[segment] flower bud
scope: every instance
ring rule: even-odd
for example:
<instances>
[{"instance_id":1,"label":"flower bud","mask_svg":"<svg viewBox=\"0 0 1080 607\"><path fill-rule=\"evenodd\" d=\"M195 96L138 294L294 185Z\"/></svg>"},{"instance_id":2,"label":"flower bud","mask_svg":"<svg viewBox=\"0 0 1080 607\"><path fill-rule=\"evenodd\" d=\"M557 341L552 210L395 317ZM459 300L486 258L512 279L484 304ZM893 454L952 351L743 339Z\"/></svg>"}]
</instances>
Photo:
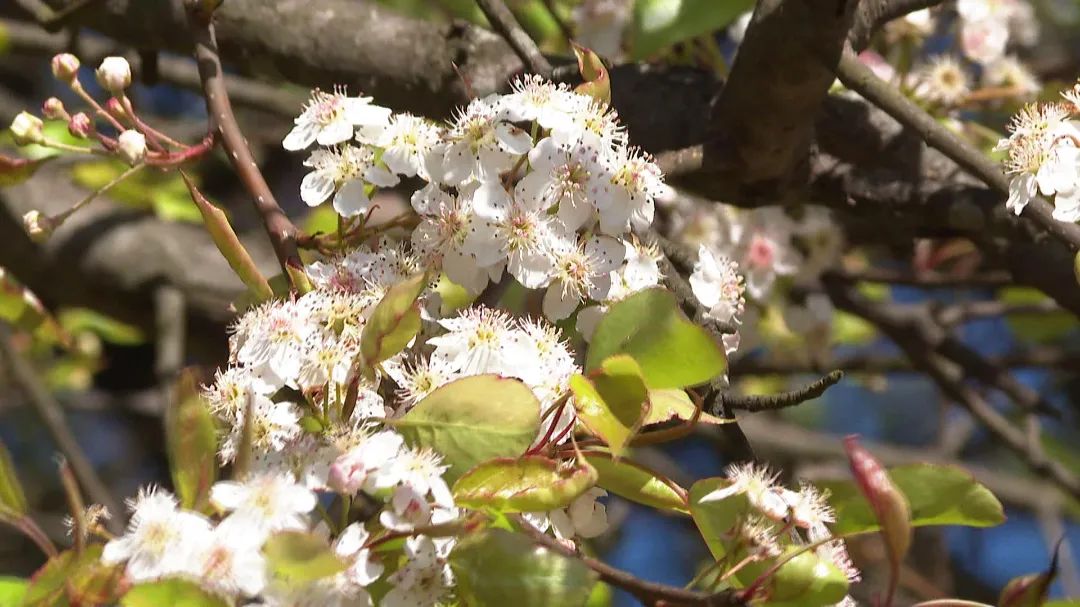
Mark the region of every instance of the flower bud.
<instances>
[{"instance_id":1,"label":"flower bud","mask_svg":"<svg viewBox=\"0 0 1080 607\"><path fill-rule=\"evenodd\" d=\"M70 83L75 80L81 64L79 59L74 55L67 53L56 54L52 59L51 64L53 75L59 80L63 82Z\"/></svg>"},{"instance_id":2,"label":"flower bud","mask_svg":"<svg viewBox=\"0 0 1080 607\"><path fill-rule=\"evenodd\" d=\"M39 243L44 242L51 234L55 228L55 222L49 217L36 210L32 210L23 215L23 222L24 228L32 241Z\"/></svg>"},{"instance_id":3,"label":"flower bud","mask_svg":"<svg viewBox=\"0 0 1080 607\"><path fill-rule=\"evenodd\" d=\"M10 130L16 144L21 146L33 143L40 143L44 142L43 124L42 120L35 116L23 110L16 116L10 126Z\"/></svg>"},{"instance_id":4,"label":"flower bud","mask_svg":"<svg viewBox=\"0 0 1080 607\"><path fill-rule=\"evenodd\" d=\"M55 97L50 97L42 104L42 113L45 118L55 120L67 120L70 118L61 100Z\"/></svg>"},{"instance_id":5,"label":"flower bud","mask_svg":"<svg viewBox=\"0 0 1080 607\"><path fill-rule=\"evenodd\" d=\"M117 150L122 159L133 166L143 161L147 152L145 136L136 131L128 129L119 135L117 142Z\"/></svg>"},{"instance_id":6,"label":"flower bud","mask_svg":"<svg viewBox=\"0 0 1080 607\"><path fill-rule=\"evenodd\" d=\"M96 71L96 77L100 85L106 90L114 95L122 95L124 90L129 87L132 81L131 69L127 60L122 57L116 56L112 56L104 59Z\"/></svg>"},{"instance_id":7,"label":"flower bud","mask_svg":"<svg viewBox=\"0 0 1080 607\"><path fill-rule=\"evenodd\" d=\"M93 128L89 116L84 112L79 112L70 118L68 124L68 132L73 136L81 139L89 136Z\"/></svg>"},{"instance_id":8,"label":"flower bud","mask_svg":"<svg viewBox=\"0 0 1080 607\"><path fill-rule=\"evenodd\" d=\"M125 118L127 114L123 106L119 100L114 97L106 101L104 108L110 115L119 120L121 120Z\"/></svg>"}]
</instances>

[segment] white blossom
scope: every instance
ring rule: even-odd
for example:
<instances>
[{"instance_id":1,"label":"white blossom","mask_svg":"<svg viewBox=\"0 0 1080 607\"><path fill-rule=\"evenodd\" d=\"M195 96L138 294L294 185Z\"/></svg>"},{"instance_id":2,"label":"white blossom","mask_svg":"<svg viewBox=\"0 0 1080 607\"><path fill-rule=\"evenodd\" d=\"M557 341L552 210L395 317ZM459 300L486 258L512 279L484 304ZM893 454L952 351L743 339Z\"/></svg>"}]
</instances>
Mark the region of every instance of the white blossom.
<instances>
[{"instance_id":1,"label":"white blossom","mask_svg":"<svg viewBox=\"0 0 1080 607\"><path fill-rule=\"evenodd\" d=\"M285 150L296 151L305 149L315 142L324 146L331 146L345 142L353 138L356 129L360 128L359 139L370 144L374 139L389 122L391 110L371 104L372 97L348 97L342 89L336 89L332 92L327 92L316 89L312 93L310 100L299 117L295 118L295 125L282 142Z\"/></svg>"},{"instance_id":2,"label":"white blossom","mask_svg":"<svg viewBox=\"0 0 1080 607\"><path fill-rule=\"evenodd\" d=\"M369 184L381 187L391 187L399 183L396 176L374 162L374 152L369 148L350 145L344 145L336 148L315 150L303 164L314 169L301 182L301 199L310 206L317 206L332 196L334 209L343 217L351 217L368 212L371 202L366 190Z\"/></svg>"},{"instance_id":3,"label":"white blossom","mask_svg":"<svg viewBox=\"0 0 1080 607\"><path fill-rule=\"evenodd\" d=\"M290 475L266 473L251 475L241 481L220 481L214 484L210 492L210 500L216 507L233 513L232 518L243 520L252 527L270 532L284 530L305 530L308 526L307 514L315 508L317 501L315 494L304 486L297 484Z\"/></svg>"},{"instance_id":4,"label":"white blossom","mask_svg":"<svg viewBox=\"0 0 1080 607\"><path fill-rule=\"evenodd\" d=\"M190 571L196 552L211 534L211 523L203 516L197 513L180 510L176 500L168 491L152 488L141 490L136 498L127 502L132 514L125 534L109 541L104 547L101 558L104 563L110 565L126 562L126 574L134 582L149 580Z\"/></svg>"}]
</instances>

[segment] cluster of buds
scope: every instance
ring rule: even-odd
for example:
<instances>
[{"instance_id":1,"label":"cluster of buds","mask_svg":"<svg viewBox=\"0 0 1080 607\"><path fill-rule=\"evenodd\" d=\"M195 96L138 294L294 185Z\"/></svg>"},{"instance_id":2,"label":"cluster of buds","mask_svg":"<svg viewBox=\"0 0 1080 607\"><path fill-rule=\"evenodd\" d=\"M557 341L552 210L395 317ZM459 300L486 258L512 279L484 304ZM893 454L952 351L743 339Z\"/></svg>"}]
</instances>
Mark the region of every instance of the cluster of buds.
<instances>
[{"instance_id":1,"label":"cluster of buds","mask_svg":"<svg viewBox=\"0 0 1080 607\"><path fill-rule=\"evenodd\" d=\"M211 149L214 140L209 137L199 144L190 146L177 142L149 126L138 117L131 101L124 92L132 85L132 69L127 60L120 56L106 57L95 71L96 82L110 95L102 104L84 88L79 78L81 63L77 57L68 53L54 55L51 63L52 73L57 80L66 85L85 106L87 110L71 112L59 98L51 97L42 104L40 117L28 111L20 112L13 120L9 129L16 145L39 145L63 153L115 158L135 169L148 165L166 169L197 157ZM44 240L73 212L116 183L110 183L60 214L48 216L35 209L23 217L25 230L36 241ZM68 133L75 139L88 141L89 145L78 145L58 140L50 136L45 121L65 121ZM98 121L105 123L99 131Z\"/></svg>"}]
</instances>

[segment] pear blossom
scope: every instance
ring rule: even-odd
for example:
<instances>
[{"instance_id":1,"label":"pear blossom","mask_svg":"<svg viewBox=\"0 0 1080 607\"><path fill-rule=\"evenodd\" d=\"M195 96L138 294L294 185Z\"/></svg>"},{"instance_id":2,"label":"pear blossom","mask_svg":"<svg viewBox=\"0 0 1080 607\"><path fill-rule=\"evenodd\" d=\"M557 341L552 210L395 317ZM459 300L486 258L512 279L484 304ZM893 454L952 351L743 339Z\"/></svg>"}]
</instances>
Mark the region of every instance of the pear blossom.
<instances>
[{"instance_id":1,"label":"pear blossom","mask_svg":"<svg viewBox=\"0 0 1080 607\"><path fill-rule=\"evenodd\" d=\"M572 501L566 509L552 511L547 514L556 536L561 539L571 539L575 537L579 537L587 539L599 536L608 528L606 508L598 499L607 496L607 491L597 487L592 487Z\"/></svg>"},{"instance_id":2,"label":"pear blossom","mask_svg":"<svg viewBox=\"0 0 1080 607\"><path fill-rule=\"evenodd\" d=\"M245 520L254 528L264 529L269 532L284 530L305 530L308 526L307 514L313 510L317 502L315 494L308 489L298 484L289 475L265 473L252 475L242 481L220 481L214 484L210 492L210 502L222 510L232 512L232 518Z\"/></svg>"},{"instance_id":3,"label":"pear blossom","mask_svg":"<svg viewBox=\"0 0 1080 607\"><path fill-rule=\"evenodd\" d=\"M575 105L575 97L565 84L553 84L534 74L529 74L516 79L511 84L512 93L500 97L500 106L506 118L512 122L535 121L544 129L568 128L571 113Z\"/></svg>"},{"instance_id":4,"label":"pear blossom","mask_svg":"<svg viewBox=\"0 0 1080 607\"><path fill-rule=\"evenodd\" d=\"M196 551L211 533L211 524L206 518L197 513L180 510L174 496L168 492L154 487L140 490L137 497L127 503L132 515L125 534L109 541L102 551L102 562L109 565L126 562L125 572L133 582L151 580L166 576L190 572Z\"/></svg>"},{"instance_id":5,"label":"pear blossom","mask_svg":"<svg viewBox=\"0 0 1080 607\"><path fill-rule=\"evenodd\" d=\"M432 359L438 359L455 372L467 375L510 372L517 366L511 357L515 351L513 345L514 335L511 321L503 312L481 306L465 310L459 316L440 320L438 324L447 330L445 334L429 339L428 344L434 347Z\"/></svg>"},{"instance_id":6,"label":"pear blossom","mask_svg":"<svg viewBox=\"0 0 1080 607\"><path fill-rule=\"evenodd\" d=\"M515 196L537 207L546 209L557 205L557 216L568 229L576 230L593 220L596 208L594 202L590 199L588 187L592 174L602 170L598 165L600 152L585 145L577 145L565 150L550 137L541 140L528 154L531 170L515 187Z\"/></svg>"},{"instance_id":7,"label":"pear blossom","mask_svg":"<svg viewBox=\"0 0 1080 607\"><path fill-rule=\"evenodd\" d=\"M606 298L611 285L611 274L622 264L626 249L622 241L606 236L599 235L591 238L583 244L563 244L555 251L554 278L544 294L543 309L545 316L552 320L560 320L569 316L585 298L601 300Z\"/></svg>"},{"instance_id":8,"label":"pear blossom","mask_svg":"<svg viewBox=\"0 0 1080 607\"><path fill-rule=\"evenodd\" d=\"M343 217L352 217L366 212L372 204L366 190L368 184L384 187L392 187L398 183L398 179L393 173L374 163L374 152L369 148L350 145L346 145L331 149L320 149L313 152L303 164L314 169L301 182L301 199L310 206L317 206L332 196L334 209Z\"/></svg>"},{"instance_id":9,"label":"pear blossom","mask_svg":"<svg viewBox=\"0 0 1080 607\"><path fill-rule=\"evenodd\" d=\"M440 557L435 544L431 538L424 536L413 536L406 540L405 547L406 563L387 578L393 587L382 600L381 607L411 607L436 605L448 595L454 582L454 577L449 565L444 558Z\"/></svg>"},{"instance_id":10,"label":"pear blossom","mask_svg":"<svg viewBox=\"0 0 1080 607\"><path fill-rule=\"evenodd\" d=\"M123 95L123 91L131 85L132 79L132 71L129 63L124 57L116 56L111 56L104 58L95 72L96 79L103 89L115 96Z\"/></svg>"},{"instance_id":11,"label":"pear blossom","mask_svg":"<svg viewBox=\"0 0 1080 607\"><path fill-rule=\"evenodd\" d=\"M354 592L373 583L382 575L384 568L380 562L374 559L370 549L364 547L370 535L361 523L351 523L338 536L334 543L334 550L337 555L346 560L349 564L348 568L337 576L347 584L354 587Z\"/></svg>"},{"instance_id":12,"label":"pear blossom","mask_svg":"<svg viewBox=\"0 0 1080 607\"><path fill-rule=\"evenodd\" d=\"M744 289L743 278L738 272L738 266L733 260L721 255L717 255L708 247L701 245L698 252L698 260L688 281L697 301L706 309L705 317L723 323L737 322L737 317L742 311L744 307L743 293Z\"/></svg>"},{"instance_id":13,"label":"pear blossom","mask_svg":"<svg viewBox=\"0 0 1080 607\"><path fill-rule=\"evenodd\" d=\"M375 144L383 150L382 160L390 171L397 174L409 176L420 176L425 179L429 178L426 171L425 158L439 142L441 137L441 129L429 120L406 113L392 115L387 127L383 130Z\"/></svg>"},{"instance_id":14,"label":"pear blossom","mask_svg":"<svg viewBox=\"0 0 1080 607\"><path fill-rule=\"evenodd\" d=\"M550 282L554 268L553 250L565 233L565 227L546 213L545 209L533 202L525 200L513 200L497 181L480 184L473 196L472 205L476 215L463 245L463 250L475 257L477 263L483 267L499 264L505 260L507 271L526 288L541 288Z\"/></svg>"},{"instance_id":15,"label":"pear blossom","mask_svg":"<svg viewBox=\"0 0 1080 607\"><path fill-rule=\"evenodd\" d=\"M1006 87L1016 89L1019 97L1031 97L1038 93L1041 88L1041 84L1036 75L1021 62L1016 56L1006 55L986 65L983 71L982 78L983 84L987 86Z\"/></svg>"},{"instance_id":16,"label":"pear blossom","mask_svg":"<svg viewBox=\"0 0 1080 607\"><path fill-rule=\"evenodd\" d=\"M916 97L929 102L949 106L957 105L965 99L970 91L970 78L964 67L956 60L948 55L939 55L931 58L928 62L917 68L911 76L913 81L912 92Z\"/></svg>"},{"instance_id":17,"label":"pear blossom","mask_svg":"<svg viewBox=\"0 0 1080 607\"><path fill-rule=\"evenodd\" d=\"M585 0L576 6L572 13L572 18L575 25L576 39L579 43L593 50L600 55L616 60L622 56L622 38L630 22L633 2L629 0Z\"/></svg>"},{"instance_id":18,"label":"pear blossom","mask_svg":"<svg viewBox=\"0 0 1080 607\"><path fill-rule=\"evenodd\" d=\"M497 180L500 173L510 169L516 158L528 152L532 146L532 140L528 133L500 118L498 109L492 99L474 99L456 118L446 134L444 147L435 149L442 152L441 180L450 185L460 185L473 176L481 182Z\"/></svg>"},{"instance_id":19,"label":"pear blossom","mask_svg":"<svg viewBox=\"0 0 1080 607\"><path fill-rule=\"evenodd\" d=\"M306 302L292 301L271 301L244 316L234 327L234 353L236 361L253 369L263 381L276 387L293 384L299 373L305 343L315 329L307 313Z\"/></svg>"},{"instance_id":20,"label":"pear blossom","mask_svg":"<svg viewBox=\"0 0 1080 607\"><path fill-rule=\"evenodd\" d=\"M122 132L117 139L117 153L125 162L132 166L139 164L145 159L147 152L146 138L142 133L129 129Z\"/></svg>"},{"instance_id":21,"label":"pear blossom","mask_svg":"<svg viewBox=\"0 0 1080 607\"><path fill-rule=\"evenodd\" d=\"M632 219L635 227L642 228L652 224L655 198L666 193L667 189L663 183L661 171L650 156L634 148L626 148L605 161L607 171L598 171L591 175L589 189L599 214L600 231L612 235L620 235L627 232Z\"/></svg>"},{"instance_id":22,"label":"pear blossom","mask_svg":"<svg viewBox=\"0 0 1080 607\"><path fill-rule=\"evenodd\" d=\"M291 152L305 149L315 142L323 146L331 146L351 140L358 127L362 135L361 140L367 143L372 143L375 137L389 122L391 110L371 104L372 97L348 97L342 89L336 89L332 92L327 92L317 89L312 92L311 97L300 116L295 119L295 125L283 141L283 147Z\"/></svg>"},{"instance_id":23,"label":"pear blossom","mask_svg":"<svg viewBox=\"0 0 1080 607\"><path fill-rule=\"evenodd\" d=\"M378 486L388 486L393 484L393 480L386 480L386 471L392 463L403 452L404 441L400 434L390 431L361 434L358 443L336 459L329 468L328 485L336 491L349 495L361 490L373 490Z\"/></svg>"},{"instance_id":24,"label":"pear blossom","mask_svg":"<svg viewBox=\"0 0 1080 607\"><path fill-rule=\"evenodd\" d=\"M450 490L442 476L449 466L443 464L442 456L430 449L403 449L398 455L387 462L383 469L383 473L376 482L377 486L384 488L399 484L409 486L420 495L431 493L436 502L442 505L453 505L453 500Z\"/></svg>"},{"instance_id":25,"label":"pear blossom","mask_svg":"<svg viewBox=\"0 0 1080 607\"><path fill-rule=\"evenodd\" d=\"M487 285L490 273L478 264L475 255L466 251L465 246L473 221L472 202L467 189L464 195L452 195L432 183L412 195L411 204L421 217L421 221L410 237L414 248L432 267L441 268L451 281L462 286L472 293L478 293Z\"/></svg>"},{"instance_id":26,"label":"pear blossom","mask_svg":"<svg viewBox=\"0 0 1080 607\"><path fill-rule=\"evenodd\" d=\"M301 432L299 423L300 415L296 404L288 401L276 402L264 395L249 391L248 395L250 406L252 447L256 454L280 451L288 444L299 436ZM219 457L224 464L233 461L237 455L237 450L242 445L244 429L247 424L248 408L236 411L233 424L219 446Z\"/></svg>"},{"instance_id":27,"label":"pear blossom","mask_svg":"<svg viewBox=\"0 0 1080 607\"><path fill-rule=\"evenodd\" d=\"M1027 204L1039 195L1055 197L1055 218L1065 221L1074 221L1080 218L1077 212L1077 204L1080 193L1080 154L1076 145L1080 140L1080 123L1070 119L1070 109L1063 103L1028 105L1015 116L1009 126L1009 137L1000 141L996 149L1009 152L1004 164L1005 171L1010 175L1009 196L1006 202L1007 208L1019 215Z\"/></svg>"},{"instance_id":28,"label":"pear blossom","mask_svg":"<svg viewBox=\"0 0 1080 607\"><path fill-rule=\"evenodd\" d=\"M263 528L254 526L250 518L233 516L228 517L216 526L208 538L203 542L194 558L193 573L202 586L213 592L233 596L238 595L257 596L267 585L266 562L261 549L267 537Z\"/></svg>"},{"instance_id":29,"label":"pear blossom","mask_svg":"<svg viewBox=\"0 0 1080 607\"><path fill-rule=\"evenodd\" d=\"M432 357L414 360L400 365L384 365L388 374L399 387L395 395L400 406L398 413L403 413L419 402L436 389L461 376L453 370L445 359Z\"/></svg>"},{"instance_id":30,"label":"pear blossom","mask_svg":"<svg viewBox=\"0 0 1080 607\"><path fill-rule=\"evenodd\" d=\"M777 475L765 467L760 467L753 463L730 464L725 471L728 481L727 485L722 486L701 497L699 501L703 503L723 500L735 495L745 495L752 506L765 516L775 521L784 521L789 513L789 505L784 499L781 489L777 484Z\"/></svg>"}]
</instances>

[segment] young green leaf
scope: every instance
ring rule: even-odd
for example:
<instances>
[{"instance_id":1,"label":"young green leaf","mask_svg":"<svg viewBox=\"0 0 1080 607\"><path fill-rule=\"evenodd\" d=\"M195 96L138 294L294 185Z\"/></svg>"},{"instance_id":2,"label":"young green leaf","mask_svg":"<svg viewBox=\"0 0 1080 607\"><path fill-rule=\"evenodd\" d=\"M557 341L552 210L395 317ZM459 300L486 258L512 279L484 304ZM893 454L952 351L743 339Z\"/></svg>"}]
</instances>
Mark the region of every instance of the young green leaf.
<instances>
[{"instance_id":1,"label":"young green leaf","mask_svg":"<svg viewBox=\"0 0 1080 607\"><path fill-rule=\"evenodd\" d=\"M687 492L670 480L663 480L661 475L637 463L624 458L617 460L607 453L593 452L584 452L585 459L596 469L598 476L597 485L609 492L634 502L662 510L672 511L689 515L689 508L687 502Z\"/></svg>"},{"instance_id":2,"label":"young green leaf","mask_svg":"<svg viewBox=\"0 0 1080 607\"><path fill-rule=\"evenodd\" d=\"M649 393L650 410L644 422L644 426L677 420L685 422L693 419L697 409L696 405L683 389L651 389ZM702 411L698 416L697 423L713 425L732 423L733 419L721 418Z\"/></svg>"},{"instance_id":3,"label":"young green leaf","mask_svg":"<svg viewBox=\"0 0 1080 607\"><path fill-rule=\"evenodd\" d=\"M726 487L730 483L727 479L719 477L701 479L690 488L689 507L694 522L714 559L722 559L729 553L731 537L729 532L741 518L745 517L751 510L749 501L744 494L736 494L721 500L702 502L702 498L722 487Z\"/></svg>"},{"instance_id":4,"label":"young green leaf","mask_svg":"<svg viewBox=\"0 0 1080 607\"><path fill-rule=\"evenodd\" d=\"M1055 550L1054 555L1047 570L1036 574L1030 574L1014 578L1005 586L1000 595L997 603L998 607L1040 607L1044 605L1051 586L1057 574L1060 545Z\"/></svg>"},{"instance_id":5,"label":"young green leaf","mask_svg":"<svg viewBox=\"0 0 1080 607\"><path fill-rule=\"evenodd\" d=\"M361 351L365 364L371 367L401 351L420 330L420 314L417 299L427 285L427 273L420 273L390 288L384 297L376 306L363 330L361 337Z\"/></svg>"},{"instance_id":6,"label":"young green leaf","mask_svg":"<svg viewBox=\"0 0 1080 607\"><path fill-rule=\"evenodd\" d=\"M707 382L725 372L727 367L726 357L723 351L706 331L688 320L679 308L673 295L662 288L657 287L640 291L612 305L598 323L587 354L586 370L591 371L599 367L604 360L613 355L622 353L632 356L640 366L647 386L651 389L682 388Z\"/></svg>"},{"instance_id":7,"label":"young green leaf","mask_svg":"<svg viewBox=\"0 0 1080 607\"><path fill-rule=\"evenodd\" d=\"M205 401L201 396L195 374L190 370L185 370L180 376L175 389L173 400L166 409L165 416L166 445L170 463L174 487L183 507L190 509L201 510L207 505L210 487L217 478L217 442L214 421Z\"/></svg>"},{"instance_id":8,"label":"young green leaf","mask_svg":"<svg viewBox=\"0 0 1080 607\"><path fill-rule=\"evenodd\" d=\"M227 607L228 603L224 600L204 590L192 581L181 579L163 579L152 582L142 583L134 586L122 597L121 602L122 607L157 607L168 605L175 607Z\"/></svg>"},{"instance_id":9,"label":"young green leaf","mask_svg":"<svg viewBox=\"0 0 1080 607\"><path fill-rule=\"evenodd\" d=\"M326 539L313 533L294 531L278 532L269 538L263 547L263 551L271 577L282 584L299 586L334 575L346 569L347 565L334 551Z\"/></svg>"},{"instance_id":10,"label":"young green leaf","mask_svg":"<svg viewBox=\"0 0 1080 607\"><path fill-rule=\"evenodd\" d=\"M637 0L635 4L632 39L633 45L631 58L637 60L646 58L669 46L725 28L743 12L752 8L753 0L728 0L724 2L713 0Z\"/></svg>"},{"instance_id":11,"label":"young green leaf","mask_svg":"<svg viewBox=\"0 0 1080 607\"><path fill-rule=\"evenodd\" d=\"M17 606L23 604L26 593L29 586L29 581L25 579L9 576L0 576L0 605Z\"/></svg>"},{"instance_id":12,"label":"young green leaf","mask_svg":"<svg viewBox=\"0 0 1080 607\"><path fill-rule=\"evenodd\" d=\"M123 572L121 568L107 566L100 562L103 544L88 545L80 554L71 549L51 558L32 577L23 602L24 607L37 607L84 604L89 605L112 603Z\"/></svg>"},{"instance_id":13,"label":"young green leaf","mask_svg":"<svg viewBox=\"0 0 1080 607\"><path fill-rule=\"evenodd\" d=\"M467 607L502 607L510 604L516 607L581 607L586 603L596 579L595 574L578 559L572 559L535 544L523 535L500 529L490 529L463 539L451 553L449 560L458 584L459 599Z\"/></svg>"},{"instance_id":14,"label":"young green leaf","mask_svg":"<svg viewBox=\"0 0 1080 607\"><path fill-rule=\"evenodd\" d=\"M27 514L27 501L21 484L16 473L12 459L4 444L0 441L0 519L8 517L15 517Z\"/></svg>"},{"instance_id":15,"label":"young green leaf","mask_svg":"<svg viewBox=\"0 0 1080 607\"><path fill-rule=\"evenodd\" d=\"M579 71L584 82L575 88L575 92L593 97L594 100L604 106L609 106L611 98L611 89L610 80L607 69L598 55L590 49L578 45L572 42L573 51L577 59Z\"/></svg>"},{"instance_id":16,"label":"young green leaf","mask_svg":"<svg viewBox=\"0 0 1080 607\"><path fill-rule=\"evenodd\" d=\"M454 483L453 492L456 505L476 509L488 508L506 512L535 512L552 510L567 506L577 497L596 484L597 471L586 462L558 462L542 456L527 456L520 458L500 458L482 463L467 472Z\"/></svg>"},{"instance_id":17,"label":"young green leaf","mask_svg":"<svg viewBox=\"0 0 1080 607\"><path fill-rule=\"evenodd\" d=\"M640 428L649 410L648 393L640 368L633 358L626 355L617 355L604 360L597 371L590 373L588 377L577 375L571 376L570 383L579 420L595 435L604 440L616 457L621 456L630 441Z\"/></svg>"},{"instance_id":18,"label":"young green leaf","mask_svg":"<svg viewBox=\"0 0 1080 607\"><path fill-rule=\"evenodd\" d=\"M512 457L524 454L538 434L540 411L540 404L530 389L518 380L494 375L476 375L456 380L432 392L401 418L391 422L411 446L432 448L441 455L450 467L445 476L448 482L452 482L479 463L500 457Z\"/></svg>"},{"instance_id":19,"label":"young green leaf","mask_svg":"<svg viewBox=\"0 0 1080 607\"><path fill-rule=\"evenodd\" d=\"M817 607L837 604L847 595L849 582L845 574L831 562L818 556L812 551L805 551L783 564L769 579L765 586L768 591L769 600L767 604L771 607ZM765 562L749 568L746 574L741 578L746 579L770 564ZM791 547L780 559L787 558L794 551L801 548Z\"/></svg>"},{"instance_id":20,"label":"young green leaf","mask_svg":"<svg viewBox=\"0 0 1080 607\"><path fill-rule=\"evenodd\" d=\"M994 526L1006 521L1002 505L992 493L962 469L953 466L919 463L889 468L888 473L893 482L906 497L911 506L912 526L955 525L982 527ZM836 511L835 533L842 534L875 532L880 529L868 502L861 496L853 481L815 483L822 489L830 493L830 503Z\"/></svg>"}]
</instances>

